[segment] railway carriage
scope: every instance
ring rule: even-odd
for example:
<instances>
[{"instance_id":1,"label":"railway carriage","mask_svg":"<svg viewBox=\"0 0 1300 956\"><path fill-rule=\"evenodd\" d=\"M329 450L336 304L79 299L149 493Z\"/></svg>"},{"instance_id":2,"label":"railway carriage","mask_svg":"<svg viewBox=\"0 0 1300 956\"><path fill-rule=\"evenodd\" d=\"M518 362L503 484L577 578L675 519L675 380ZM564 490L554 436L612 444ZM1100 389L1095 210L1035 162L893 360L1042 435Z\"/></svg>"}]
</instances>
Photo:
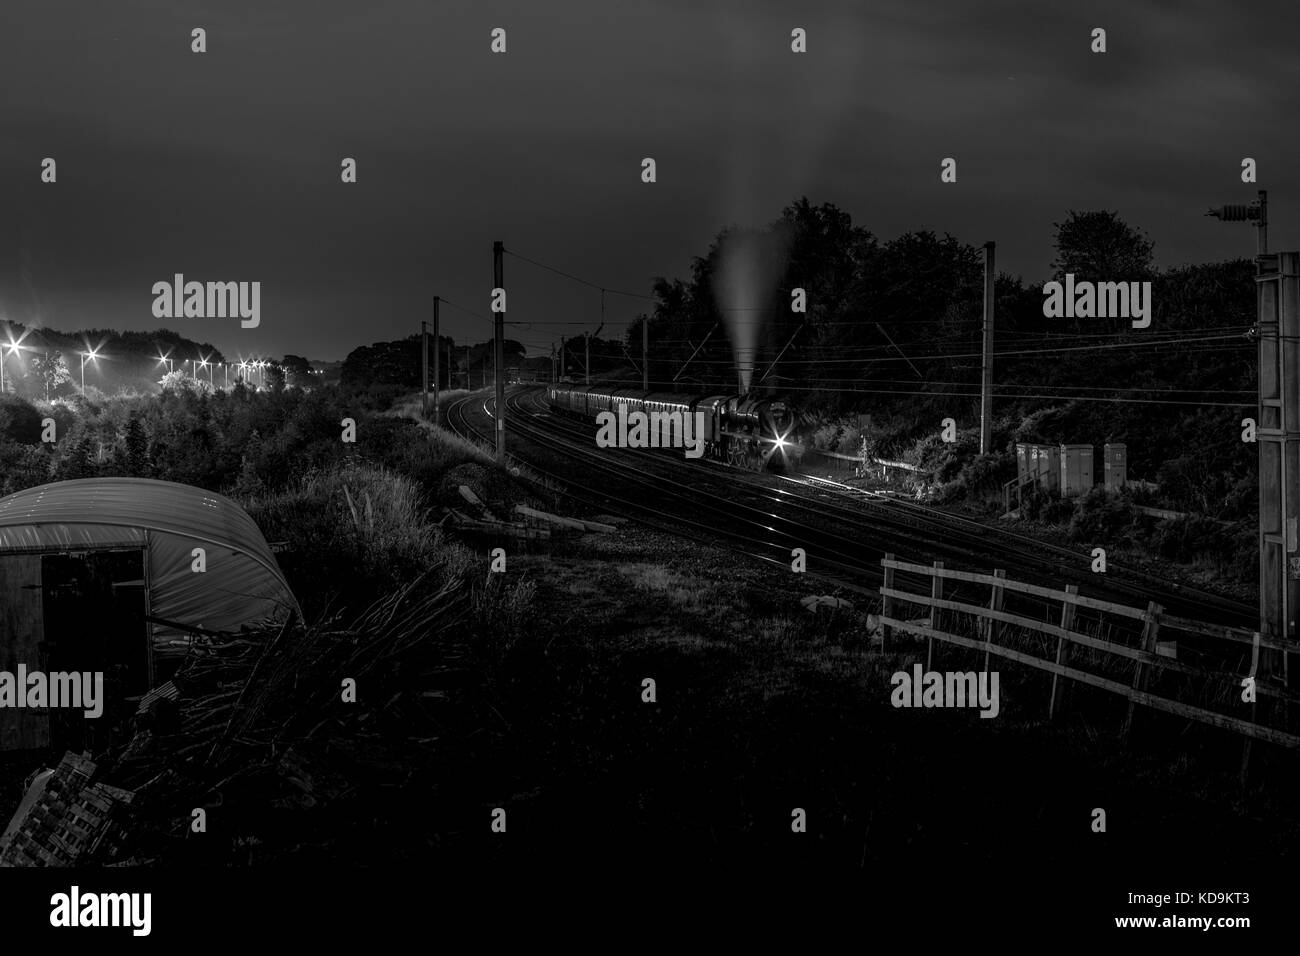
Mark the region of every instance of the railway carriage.
<instances>
[{"instance_id":1,"label":"railway carriage","mask_svg":"<svg viewBox=\"0 0 1300 956\"><path fill-rule=\"evenodd\" d=\"M695 396L671 393L649 392L627 387L585 386L557 383L547 387L548 403L556 410L578 418L593 420L602 412L617 413L619 406L626 406L629 413L637 411L647 414L681 414L684 418L698 412L703 413L704 456L750 470L788 470L797 467L803 450L799 431L800 421L797 411L784 400L742 395Z\"/></svg>"}]
</instances>

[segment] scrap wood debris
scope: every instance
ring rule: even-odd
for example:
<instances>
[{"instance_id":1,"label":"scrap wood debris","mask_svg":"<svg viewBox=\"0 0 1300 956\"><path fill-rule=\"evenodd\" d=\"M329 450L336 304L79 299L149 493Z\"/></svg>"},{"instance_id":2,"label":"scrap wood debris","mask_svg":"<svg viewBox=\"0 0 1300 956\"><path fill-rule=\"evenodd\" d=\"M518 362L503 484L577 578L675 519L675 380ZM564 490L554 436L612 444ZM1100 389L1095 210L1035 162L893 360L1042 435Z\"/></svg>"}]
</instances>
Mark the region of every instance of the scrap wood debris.
<instances>
[{"instance_id":1,"label":"scrap wood debris","mask_svg":"<svg viewBox=\"0 0 1300 956\"><path fill-rule=\"evenodd\" d=\"M484 703L448 709L447 702L478 680L463 637L472 599L460 580L442 581L442 565L373 605L348 628L299 626L292 618L276 631L265 632L262 643L196 641L174 675L142 697L127 740L103 754L67 754L53 771L41 771L29 778L22 803L0 840L0 865L128 865L134 861L245 863L328 842L334 831L317 820L286 821L286 815L306 818L344 805L363 790L409 784L415 776L431 777L436 765L427 756L444 741L489 730L500 734L500 721ZM344 701L344 680L356 681L355 704ZM211 830L194 829L201 815Z\"/></svg>"}]
</instances>

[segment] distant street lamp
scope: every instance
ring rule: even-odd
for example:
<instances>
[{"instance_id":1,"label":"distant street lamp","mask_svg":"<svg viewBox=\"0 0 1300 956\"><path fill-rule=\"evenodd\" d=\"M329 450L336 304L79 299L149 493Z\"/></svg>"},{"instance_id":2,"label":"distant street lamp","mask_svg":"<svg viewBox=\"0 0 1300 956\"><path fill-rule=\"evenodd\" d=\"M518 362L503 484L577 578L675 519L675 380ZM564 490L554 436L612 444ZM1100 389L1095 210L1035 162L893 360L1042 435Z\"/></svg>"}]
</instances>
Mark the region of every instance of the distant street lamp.
<instances>
[{"instance_id":1,"label":"distant street lamp","mask_svg":"<svg viewBox=\"0 0 1300 956\"><path fill-rule=\"evenodd\" d=\"M26 333L17 341L13 340L11 331L6 333L9 339L9 343L0 343L0 394L5 393L4 365L5 351L8 350L11 354L27 348L27 347L20 344Z\"/></svg>"},{"instance_id":2,"label":"distant street lamp","mask_svg":"<svg viewBox=\"0 0 1300 956\"><path fill-rule=\"evenodd\" d=\"M87 359L93 360L97 360L98 356L97 350L79 351L78 353L81 357L80 365L81 387L81 392L84 397L85 394L85 387L84 370Z\"/></svg>"}]
</instances>

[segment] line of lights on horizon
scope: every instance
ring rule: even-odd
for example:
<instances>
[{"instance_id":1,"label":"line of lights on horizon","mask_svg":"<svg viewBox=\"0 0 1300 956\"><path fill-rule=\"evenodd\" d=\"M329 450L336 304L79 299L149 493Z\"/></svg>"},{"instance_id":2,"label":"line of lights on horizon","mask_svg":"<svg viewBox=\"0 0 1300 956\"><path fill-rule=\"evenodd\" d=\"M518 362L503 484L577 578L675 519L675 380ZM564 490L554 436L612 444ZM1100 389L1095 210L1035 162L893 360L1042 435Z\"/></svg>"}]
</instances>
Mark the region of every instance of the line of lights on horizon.
<instances>
[{"instance_id":1,"label":"line of lights on horizon","mask_svg":"<svg viewBox=\"0 0 1300 956\"><path fill-rule=\"evenodd\" d=\"M236 385L242 377L246 383L265 386L265 369L277 364L269 360L253 359L231 362L209 361L209 354L201 354L199 358L182 360L182 365L189 365L188 375L198 380L201 369L207 369L209 384L216 389L215 374L219 367L223 375L223 389L230 389L230 371L237 368ZM6 322L5 341L0 341L0 394L6 393L5 361L7 357L25 351L38 353L42 349L22 343L33 330L28 327L16 340ZM103 353L104 342L92 347L88 341L83 341L85 348L75 351L79 358L80 391L85 396L85 367L88 361L94 368L100 358L109 359L113 356ZM171 358L172 348L165 353L159 347L157 365L166 365L169 373L175 371L176 359ZM312 369L312 374L323 374L322 370Z\"/></svg>"}]
</instances>

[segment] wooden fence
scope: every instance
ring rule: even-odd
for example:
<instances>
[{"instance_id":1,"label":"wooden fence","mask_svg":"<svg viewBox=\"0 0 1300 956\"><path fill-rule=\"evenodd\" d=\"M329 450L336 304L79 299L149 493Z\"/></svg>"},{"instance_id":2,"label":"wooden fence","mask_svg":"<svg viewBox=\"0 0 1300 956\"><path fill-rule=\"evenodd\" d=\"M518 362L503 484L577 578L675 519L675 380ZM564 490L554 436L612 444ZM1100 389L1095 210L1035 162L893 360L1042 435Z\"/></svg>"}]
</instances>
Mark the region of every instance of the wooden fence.
<instances>
[{"instance_id":1,"label":"wooden fence","mask_svg":"<svg viewBox=\"0 0 1300 956\"><path fill-rule=\"evenodd\" d=\"M1260 648L1300 654L1300 643L1261 639L1260 633L1168 615L1155 601L1138 608L1081 596L1074 585L1059 590L1008 580L1002 570L981 574L944 569L942 561L930 566L899 561L890 553L882 561L883 571L881 623L886 644L893 629L927 638L927 671L932 665L935 639L984 653L985 671L992 654L1052 674L1049 718L1058 714L1063 688L1059 686L1062 678L1120 695L1129 701L1123 730L1126 736L1137 704L1290 748L1300 748L1300 736L1256 722L1256 703L1241 702L1243 678L1254 677L1256 695L1288 703L1300 703L1300 696L1257 675ZM1231 697L1249 712L1250 720L1149 691L1152 674L1168 672L1199 678L1212 685L1229 684ZM1250 646L1250 671L1244 674L1177 660L1175 635ZM1133 676L1130 683L1087 670L1071 660L1073 648L1087 648L1100 653L1103 660L1132 662ZM1054 655L1044 658L997 642L1006 626L1055 640ZM1009 595L1021 595L1053 605L1055 622L1003 609ZM946 581L990 588L987 606L944 597ZM896 571L929 577L929 593L906 591L896 587ZM1099 612L1092 633L1084 633L1077 616L1081 610ZM905 604L925 608L925 617L914 618L902 612Z\"/></svg>"}]
</instances>

